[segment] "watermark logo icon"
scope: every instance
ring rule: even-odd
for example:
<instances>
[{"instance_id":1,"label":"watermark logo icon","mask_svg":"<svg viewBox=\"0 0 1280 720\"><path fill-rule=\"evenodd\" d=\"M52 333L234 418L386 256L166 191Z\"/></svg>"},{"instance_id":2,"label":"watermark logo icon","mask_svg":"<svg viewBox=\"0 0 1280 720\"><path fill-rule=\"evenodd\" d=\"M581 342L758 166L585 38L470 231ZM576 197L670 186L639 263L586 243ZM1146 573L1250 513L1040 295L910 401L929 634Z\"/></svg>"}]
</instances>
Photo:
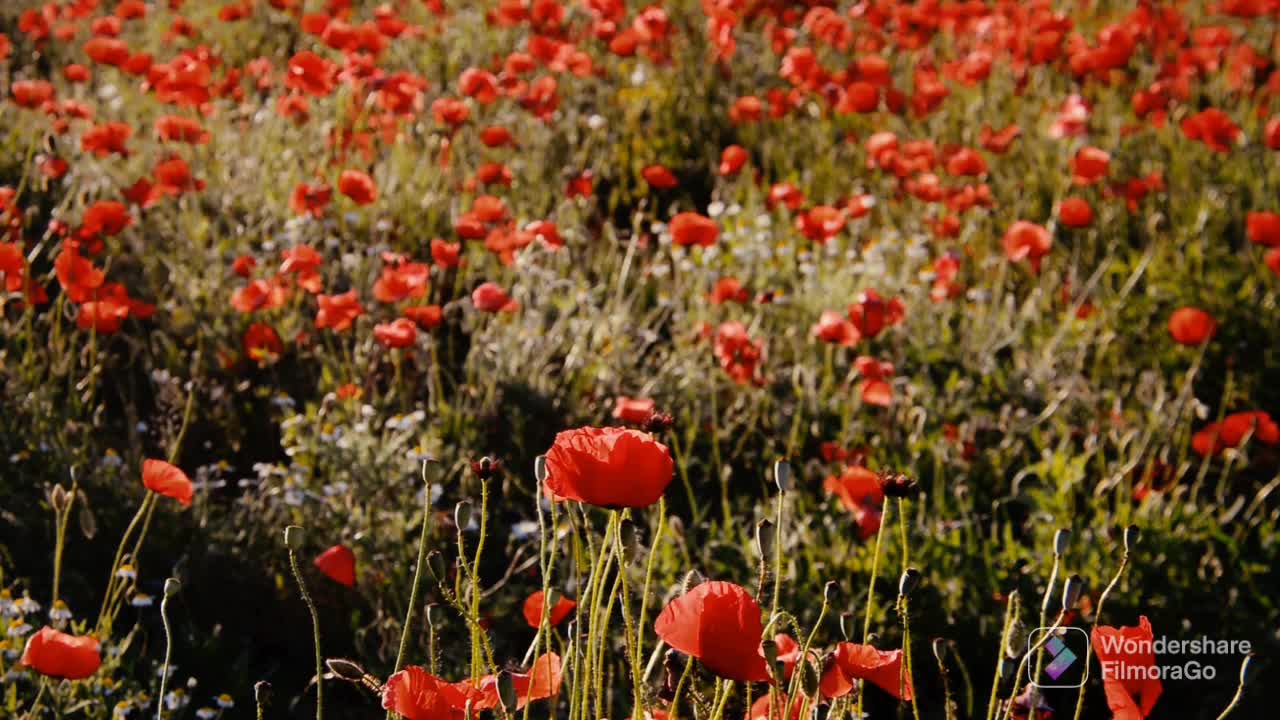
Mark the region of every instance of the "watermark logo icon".
<instances>
[{"instance_id":1,"label":"watermark logo icon","mask_svg":"<svg viewBox=\"0 0 1280 720\"><path fill-rule=\"evenodd\" d=\"M1041 648L1048 664L1043 665L1043 676L1035 677L1035 662L1028 663L1028 682L1039 688L1078 688L1084 685L1088 677L1088 667L1084 660L1089 654L1089 635L1083 629L1071 627L1050 628L1043 627L1034 629L1028 636L1028 651L1035 647L1048 635Z\"/></svg>"}]
</instances>

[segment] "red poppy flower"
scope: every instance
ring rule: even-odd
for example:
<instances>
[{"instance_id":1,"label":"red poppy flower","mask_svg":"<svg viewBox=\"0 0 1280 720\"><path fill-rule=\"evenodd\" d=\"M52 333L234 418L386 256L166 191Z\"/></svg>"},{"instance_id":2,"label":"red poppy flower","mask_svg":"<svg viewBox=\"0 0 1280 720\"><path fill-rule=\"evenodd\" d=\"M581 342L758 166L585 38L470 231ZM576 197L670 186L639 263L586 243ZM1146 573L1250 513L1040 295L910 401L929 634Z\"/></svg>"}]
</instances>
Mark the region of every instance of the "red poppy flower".
<instances>
[{"instance_id":1,"label":"red poppy flower","mask_svg":"<svg viewBox=\"0 0 1280 720\"><path fill-rule=\"evenodd\" d=\"M491 313L512 311L518 307L518 303L512 299L506 291L494 282L486 282L475 288L471 296L473 305L478 311Z\"/></svg>"},{"instance_id":2,"label":"red poppy flower","mask_svg":"<svg viewBox=\"0 0 1280 720\"><path fill-rule=\"evenodd\" d=\"M1061 202L1058 209L1058 219L1064 226L1076 228L1086 227L1092 224L1094 217L1093 209L1085 199L1078 197L1068 197Z\"/></svg>"},{"instance_id":3,"label":"red poppy flower","mask_svg":"<svg viewBox=\"0 0 1280 720\"><path fill-rule=\"evenodd\" d=\"M633 398L621 396L616 399L613 414L614 418L630 424L643 426L648 423L655 411L655 400L648 398Z\"/></svg>"},{"instance_id":4,"label":"red poppy flower","mask_svg":"<svg viewBox=\"0 0 1280 720\"><path fill-rule=\"evenodd\" d=\"M126 141L132 136L132 128L124 123L113 122L95 126L84 132L81 138L81 148L86 152L90 152L99 157L105 157L112 154L127 155Z\"/></svg>"},{"instance_id":5,"label":"red poppy flower","mask_svg":"<svg viewBox=\"0 0 1280 720\"><path fill-rule=\"evenodd\" d=\"M390 322L376 325L373 332L375 338L379 343L388 348L404 348L413 346L417 336L417 327L413 320L401 317Z\"/></svg>"},{"instance_id":6,"label":"red poppy flower","mask_svg":"<svg viewBox=\"0 0 1280 720\"><path fill-rule=\"evenodd\" d=\"M719 234L718 226L710 218L694 212L682 212L673 217L669 224L669 229L673 241L676 245L685 246L697 245L707 247L715 244Z\"/></svg>"},{"instance_id":7,"label":"red poppy flower","mask_svg":"<svg viewBox=\"0 0 1280 720\"><path fill-rule=\"evenodd\" d=\"M36 109L53 99L55 92L53 85L47 81L37 80L20 80L13 83L11 87L11 92L15 102L21 107L29 109Z\"/></svg>"},{"instance_id":8,"label":"red poppy flower","mask_svg":"<svg viewBox=\"0 0 1280 720\"><path fill-rule=\"evenodd\" d=\"M245 330L242 340L244 354L260 366L270 365L283 354L283 342L273 327L265 323L253 323Z\"/></svg>"},{"instance_id":9,"label":"red poppy flower","mask_svg":"<svg viewBox=\"0 0 1280 720\"><path fill-rule=\"evenodd\" d=\"M820 681L820 691L824 697L834 699L848 694L854 687L854 680L866 680L878 686L899 700L910 701L913 697L911 678L904 673L901 650L881 651L869 645L841 642L837 646Z\"/></svg>"},{"instance_id":10,"label":"red poppy flower","mask_svg":"<svg viewBox=\"0 0 1280 720\"><path fill-rule=\"evenodd\" d=\"M85 679L93 675L101 665L100 642L91 636L73 636L46 626L29 638L19 664L30 668L39 674L49 677L73 680Z\"/></svg>"},{"instance_id":11,"label":"red poppy flower","mask_svg":"<svg viewBox=\"0 0 1280 720\"><path fill-rule=\"evenodd\" d=\"M482 143L490 148L513 144L513 135L507 128L500 126L490 126L480 130L480 138Z\"/></svg>"},{"instance_id":12,"label":"red poppy flower","mask_svg":"<svg viewBox=\"0 0 1280 720\"><path fill-rule=\"evenodd\" d=\"M129 59L131 55L128 45L120 40L108 37L95 37L86 42L83 48L86 54L94 61L98 63L115 66L123 66Z\"/></svg>"},{"instance_id":13,"label":"red poppy flower","mask_svg":"<svg viewBox=\"0 0 1280 720\"><path fill-rule=\"evenodd\" d=\"M1012 124L998 131L984 125L980 131L979 142L985 149L992 153L1003 154L1008 151L1012 144L1021 134L1021 127L1016 124Z\"/></svg>"},{"instance_id":14,"label":"red poppy flower","mask_svg":"<svg viewBox=\"0 0 1280 720\"><path fill-rule=\"evenodd\" d=\"M883 492L876 473L860 465L848 465L839 476L828 476L824 481L824 490L827 494L836 496L844 507L852 512L870 506L879 506L883 500Z\"/></svg>"},{"instance_id":15,"label":"red poppy flower","mask_svg":"<svg viewBox=\"0 0 1280 720\"><path fill-rule=\"evenodd\" d=\"M173 141L194 144L205 144L209 142L211 136L198 121L185 117L173 115L166 115L157 119L154 124L156 135L163 141Z\"/></svg>"},{"instance_id":16,"label":"red poppy flower","mask_svg":"<svg viewBox=\"0 0 1280 720\"><path fill-rule=\"evenodd\" d=\"M552 446L546 454L547 486L556 496L603 507L646 507L658 501L673 478L673 463L667 447L647 434L636 430L617 427L584 427L558 433Z\"/></svg>"},{"instance_id":17,"label":"red poppy flower","mask_svg":"<svg viewBox=\"0 0 1280 720\"><path fill-rule=\"evenodd\" d=\"M325 575L332 580L347 587L354 587L356 580L356 562L354 554L349 548L339 544L331 547L323 552L315 558L314 565Z\"/></svg>"},{"instance_id":18,"label":"red poppy flower","mask_svg":"<svg viewBox=\"0 0 1280 720\"><path fill-rule=\"evenodd\" d=\"M847 226L847 216L843 209L825 205L818 205L797 216L795 220L795 227L806 237L823 245Z\"/></svg>"},{"instance_id":19,"label":"red poppy flower","mask_svg":"<svg viewBox=\"0 0 1280 720\"><path fill-rule=\"evenodd\" d=\"M1274 248L1280 247L1280 213L1268 212L1248 212L1246 218L1247 231L1250 241L1256 244Z\"/></svg>"},{"instance_id":20,"label":"red poppy flower","mask_svg":"<svg viewBox=\"0 0 1280 720\"><path fill-rule=\"evenodd\" d=\"M415 262L401 262L384 268L378 280L374 282L373 293L376 300L386 303L395 303L407 299L424 297L429 289L429 266Z\"/></svg>"},{"instance_id":21,"label":"red poppy flower","mask_svg":"<svg viewBox=\"0 0 1280 720\"><path fill-rule=\"evenodd\" d=\"M854 325L842 314L837 311L827 310L822 312L818 322L812 328L813 335L823 342L837 344L847 347L852 347L860 341L861 334Z\"/></svg>"},{"instance_id":22,"label":"red poppy flower","mask_svg":"<svg viewBox=\"0 0 1280 720\"><path fill-rule=\"evenodd\" d=\"M964 148L953 154L947 161L946 166L948 174L959 176L979 176L987 173L987 163L980 153L970 148Z\"/></svg>"},{"instance_id":23,"label":"red poppy flower","mask_svg":"<svg viewBox=\"0 0 1280 720\"><path fill-rule=\"evenodd\" d=\"M345 293L334 295L319 295L317 299L319 307L315 320L315 327L319 329L329 328L337 332L342 332L350 328L356 318L363 314L363 309L359 302L357 292L353 289Z\"/></svg>"},{"instance_id":24,"label":"red poppy flower","mask_svg":"<svg viewBox=\"0 0 1280 720\"><path fill-rule=\"evenodd\" d=\"M315 217L320 218L331 201L332 189L326 184L311 184L303 182L297 185L291 195L290 204L290 209L298 215L310 214Z\"/></svg>"},{"instance_id":25,"label":"red poppy flower","mask_svg":"<svg viewBox=\"0 0 1280 720\"><path fill-rule=\"evenodd\" d=\"M425 330L429 330L440 325L443 321L443 311L441 307L437 305L427 305L423 306L412 306L405 308L402 312L403 317L410 319L420 327Z\"/></svg>"},{"instance_id":26,"label":"red poppy flower","mask_svg":"<svg viewBox=\"0 0 1280 720\"><path fill-rule=\"evenodd\" d=\"M713 304L719 305L729 302L747 303L750 299L750 293L736 277L720 277L716 282L708 298Z\"/></svg>"},{"instance_id":27,"label":"red poppy flower","mask_svg":"<svg viewBox=\"0 0 1280 720\"><path fill-rule=\"evenodd\" d=\"M82 257L74 244L65 243L54 262L55 272L61 286L73 302L84 302L92 299L105 280L105 274L87 259Z\"/></svg>"},{"instance_id":28,"label":"red poppy flower","mask_svg":"<svg viewBox=\"0 0 1280 720\"><path fill-rule=\"evenodd\" d=\"M776 694L776 705L773 705L774 699L767 692L756 699L745 716L745 720L780 720L788 703L788 695L780 692ZM794 702L790 702L791 708L789 720L800 720L803 702L798 697Z\"/></svg>"},{"instance_id":29,"label":"red poppy flower","mask_svg":"<svg viewBox=\"0 0 1280 720\"><path fill-rule=\"evenodd\" d=\"M722 369L738 384L758 383L762 381L758 373L759 367L764 358L763 344L751 338L745 326L739 321L728 321L720 325L714 333L713 344L715 358Z\"/></svg>"},{"instance_id":30,"label":"red poppy flower","mask_svg":"<svg viewBox=\"0 0 1280 720\"><path fill-rule=\"evenodd\" d=\"M462 717L466 704L466 696L462 689L432 675L424 667L410 666L391 676L383 687L381 707L394 712L407 720L452 720Z\"/></svg>"},{"instance_id":31,"label":"red poppy flower","mask_svg":"<svg viewBox=\"0 0 1280 720\"><path fill-rule=\"evenodd\" d=\"M1181 127L1184 135L1189 139L1200 141L1216 152L1228 152L1242 134L1240 130L1226 113L1215 108L1208 108L1183 120Z\"/></svg>"},{"instance_id":32,"label":"red poppy flower","mask_svg":"<svg viewBox=\"0 0 1280 720\"><path fill-rule=\"evenodd\" d=\"M1092 146L1087 146L1078 151L1071 161L1071 169L1074 185L1090 185L1105 177L1108 171L1110 159L1110 155L1103 150Z\"/></svg>"},{"instance_id":33,"label":"red poppy flower","mask_svg":"<svg viewBox=\"0 0 1280 720\"><path fill-rule=\"evenodd\" d=\"M646 182L653 187L660 189L671 189L679 186L679 181L669 169L664 166L659 164L650 165L642 169L641 173Z\"/></svg>"},{"instance_id":34,"label":"red poppy flower","mask_svg":"<svg viewBox=\"0 0 1280 720\"><path fill-rule=\"evenodd\" d=\"M873 338L880 334L885 328L900 324L905 314L905 307L901 298L894 298L886 302L875 290L865 290L859 302L849 305L847 316L862 337Z\"/></svg>"},{"instance_id":35,"label":"red poppy flower","mask_svg":"<svg viewBox=\"0 0 1280 720\"><path fill-rule=\"evenodd\" d=\"M142 477L144 485L151 491L176 500L184 507L188 507L192 504L193 492L193 486L191 481L181 469L163 460L147 459L143 462Z\"/></svg>"},{"instance_id":36,"label":"red poppy flower","mask_svg":"<svg viewBox=\"0 0 1280 720\"><path fill-rule=\"evenodd\" d=\"M1027 221L1020 220L1012 224L1006 232L1003 238L1003 244L1006 255L1011 262L1018 262L1025 259L1029 261L1033 270L1038 273L1040 269L1041 259L1051 251L1053 242L1052 236L1043 226Z\"/></svg>"},{"instance_id":37,"label":"red poppy flower","mask_svg":"<svg viewBox=\"0 0 1280 720\"><path fill-rule=\"evenodd\" d=\"M302 51L293 56L289 62L285 82L287 87L315 96L327 96L332 92L334 85L333 75L335 70L332 63L310 51Z\"/></svg>"},{"instance_id":38,"label":"red poppy flower","mask_svg":"<svg viewBox=\"0 0 1280 720\"><path fill-rule=\"evenodd\" d=\"M526 599L522 609L523 615L529 627L536 628L540 626L544 607L544 591L538 590L529 595ZM561 623L576 607L576 603L559 593L553 591L552 596L557 600L550 610L548 616L549 625L553 627Z\"/></svg>"},{"instance_id":39,"label":"red poppy flower","mask_svg":"<svg viewBox=\"0 0 1280 720\"><path fill-rule=\"evenodd\" d=\"M561 658L555 653L546 653L536 658L528 673L512 673L511 677L517 694L517 709L521 709L530 702L551 698L558 695L562 684L563 674Z\"/></svg>"},{"instance_id":40,"label":"red poppy flower","mask_svg":"<svg viewBox=\"0 0 1280 720\"><path fill-rule=\"evenodd\" d=\"M707 668L720 677L745 682L763 682L771 679L761 648L762 625L760 607L747 589L729 582L714 581L701 584L675 599L664 608L654 624L655 633L670 646L680 652L700 660Z\"/></svg>"},{"instance_id":41,"label":"red poppy flower","mask_svg":"<svg viewBox=\"0 0 1280 720\"><path fill-rule=\"evenodd\" d=\"M111 334L119 331L123 322L129 316L129 309L128 305L113 298L105 298L86 302L81 305L77 314L77 327L86 331L91 330L99 334Z\"/></svg>"},{"instance_id":42,"label":"red poppy flower","mask_svg":"<svg viewBox=\"0 0 1280 720\"><path fill-rule=\"evenodd\" d=\"M116 235L132 224L133 220L126 206L122 203L111 201L97 201L86 209L83 218L81 229L81 233L85 235L101 235L110 237Z\"/></svg>"},{"instance_id":43,"label":"red poppy flower","mask_svg":"<svg viewBox=\"0 0 1280 720\"><path fill-rule=\"evenodd\" d=\"M460 258L461 252L461 243L449 243L440 238L433 238L430 245L431 249L432 260L438 266L445 269L457 267L461 264Z\"/></svg>"},{"instance_id":44,"label":"red poppy flower","mask_svg":"<svg viewBox=\"0 0 1280 720\"><path fill-rule=\"evenodd\" d=\"M1275 116L1268 120L1264 128L1264 143L1268 149L1275 150L1280 150L1280 116Z\"/></svg>"},{"instance_id":45,"label":"red poppy flower","mask_svg":"<svg viewBox=\"0 0 1280 720\"><path fill-rule=\"evenodd\" d=\"M1209 313L1199 308L1187 306L1175 310L1171 315L1168 322L1169 331L1173 340L1179 344L1187 346L1199 346L1213 337L1217 331L1217 323Z\"/></svg>"},{"instance_id":46,"label":"red poppy flower","mask_svg":"<svg viewBox=\"0 0 1280 720\"><path fill-rule=\"evenodd\" d=\"M1274 248L1267 251L1264 258L1264 262L1274 275L1280 278L1280 248Z\"/></svg>"},{"instance_id":47,"label":"red poppy flower","mask_svg":"<svg viewBox=\"0 0 1280 720\"><path fill-rule=\"evenodd\" d=\"M345 170L339 175L338 188L341 193L349 198L358 205L364 206L375 202L378 196L377 187L372 178L364 172L353 170Z\"/></svg>"},{"instance_id":48,"label":"red poppy flower","mask_svg":"<svg viewBox=\"0 0 1280 720\"><path fill-rule=\"evenodd\" d=\"M732 176L737 174L749 159L749 154L747 150L739 145L730 145L723 150L718 168L719 174L723 176Z\"/></svg>"},{"instance_id":49,"label":"red poppy flower","mask_svg":"<svg viewBox=\"0 0 1280 720\"><path fill-rule=\"evenodd\" d=\"M1162 692L1162 684L1158 677L1152 643L1154 638L1150 621L1141 615L1138 626L1125 627L1095 626L1091 636L1091 644L1102 668L1104 689L1114 720L1140 720L1148 716Z\"/></svg>"}]
</instances>

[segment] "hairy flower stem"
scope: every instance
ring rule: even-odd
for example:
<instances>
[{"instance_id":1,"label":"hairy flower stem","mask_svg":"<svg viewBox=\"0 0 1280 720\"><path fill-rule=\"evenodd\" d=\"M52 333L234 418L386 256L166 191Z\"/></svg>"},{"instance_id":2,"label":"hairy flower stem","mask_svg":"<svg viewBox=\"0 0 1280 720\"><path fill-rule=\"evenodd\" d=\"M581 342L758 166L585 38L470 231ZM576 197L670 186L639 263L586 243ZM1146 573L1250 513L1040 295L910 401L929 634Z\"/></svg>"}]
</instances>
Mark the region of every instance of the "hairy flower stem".
<instances>
[{"instance_id":1,"label":"hairy flower stem","mask_svg":"<svg viewBox=\"0 0 1280 720\"><path fill-rule=\"evenodd\" d=\"M172 634L169 613L169 606L171 593L166 591L161 602L160 611L165 637L165 651L160 680L159 691L156 698L157 709L156 720L162 720L168 679L170 672L172 648Z\"/></svg>"},{"instance_id":2,"label":"hairy flower stem","mask_svg":"<svg viewBox=\"0 0 1280 720\"><path fill-rule=\"evenodd\" d=\"M487 511L489 499L489 479L481 479L481 506L479 535L470 574L470 613L473 618L480 618L480 564L487 534ZM486 632L477 621L471 627L472 671L472 681L477 683L484 672L484 655L479 636ZM463 528L459 528L460 539Z\"/></svg>"},{"instance_id":3,"label":"hairy flower stem","mask_svg":"<svg viewBox=\"0 0 1280 720\"><path fill-rule=\"evenodd\" d=\"M1249 669L1248 664L1253 660L1253 656L1246 656L1243 662L1242 666L1240 679L1236 691L1228 705L1215 720L1225 720L1237 707L1243 697L1246 685L1249 681Z\"/></svg>"},{"instance_id":4,"label":"hairy flower stem","mask_svg":"<svg viewBox=\"0 0 1280 720\"><path fill-rule=\"evenodd\" d=\"M421 467L421 475L424 485L424 498L422 516L422 525L416 566L397 656L393 672L398 672L403 669L410 639L414 611L418 603L422 578L426 560L426 550L429 534L429 523L431 503L431 482L427 471L428 463L424 461ZM391 713L387 713L389 720Z\"/></svg>"},{"instance_id":5,"label":"hairy flower stem","mask_svg":"<svg viewBox=\"0 0 1280 720\"><path fill-rule=\"evenodd\" d=\"M1094 629L1101 620L1104 605L1111 592L1118 584L1128 566L1130 555L1129 551L1126 547L1117 571L1108 585L1100 595L1094 617ZM1073 720L1080 720L1082 715L1085 695L1085 689L1083 685L1078 693L1076 706L1073 716ZM1092 658L1092 643L1089 643L1086 648L1083 667L1088 667Z\"/></svg>"},{"instance_id":6,"label":"hairy flower stem","mask_svg":"<svg viewBox=\"0 0 1280 720\"><path fill-rule=\"evenodd\" d=\"M132 534L142 520L152 502L156 496L154 492L148 490L146 496L128 525L117 548L111 569L102 607L96 626L100 630L104 629L112 602L117 583L117 576L123 560L126 546Z\"/></svg>"},{"instance_id":7,"label":"hairy flower stem","mask_svg":"<svg viewBox=\"0 0 1280 720\"><path fill-rule=\"evenodd\" d=\"M54 562L51 604L56 604L60 598L60 581L67 528L72 509L77 496L78 484L73 467L72 472L72 485L70 490L67 494L67 501L64 507L60 508L55 507L55 539Z\"/></svg>"},{"instance_id":8,"label":"hairy flower stem","mask_svg":"<svg viewBox=\"0 0 1280 720\"><path fill-rule=\"evenodd\" d=\"M633 686L633 708L632 717L643 720L645 714L643 704L643 682L636 627L633 623L631 612L630 589L627 574L629 561L619 533L615 532L614 547L618 565L618 576L621 586L622 615L624 623L624 641L626 645Z\"/></svg>"},{"instance_id":9,"label":"hairy flower stem","mask_svg":"<svg viewBox=\"0 0 1280 720\"><path fill-rule=\"evenodd\" d=\"M612 559L612 553L602 551L603 547L616 530L617 514L612 514L605 529L601 552L595 555L596 559L587 583L589 598L581 598L586 602L586 640L582 670L583 683L580 687L580 697L575 699L580 705L580 718L590 717L590 698L595 682L596 671L595 664L596 653L595 648L603 640L599 637L598 618L603 591L602 586L607 573L608 561ZM578 633L582 632L583 620L583 603L578 605ZM584 532L588 542L588 557L595 552L594 545L590 540L590 532Z\"/></svg>"},{"instance_id":10,"label":"hairy flower stem","mask_svg":"<svg viewBox=\"0 0 1280 720\"><path fill-rule=\"evenodd\" d=\"M869 581L867 597L865 605L864 628L861 643L866 645L869 641L871 621L874 608L875 588L882 549L885 524L887 523L889 515L889 499L886 495L882 503L880 523L877 531L873 554L872 566ZM859 682L857 697L857 705L855 717L861 718L863 714L863 685Z\"/></svg>"},{"instance_id":11,"label":"hairy flower stem","mask_svg":"<svg viewBox=\"0 0 1280 720\"><path fill-rule=\"evenodd\" d=\"M296 553L293 548L289 548L288 553L290 565L302 597L309 610L312 619L314 652L316 669L316 683L317 687L316 696L316 720L323 720L323 683L324 671L321 647L321 636L319 618L315 604L307 588L298 564Z\"/></svg>"},{"instance_id":12,"label":"hairy flower stem","mask_svg":"<svg viewBox=\"0 0 1280 720\"><path fill-rule=\"evenodd\" d=\"M1052 626L1046 631L1029 651L1024 654L1016 669L1015 676L1014 692L1006 707L1004 717L1008 720L1012 717L1014 704L1013 697L1017 695L1017 690L1023 674L1027 668L1030 658L1046 644L1054 635L1061 626L1065 618L1067 611L1065 607L1056 617Z\"/></svg>"},{"instance_id":13,"label":"hairy flower stem","mask_svg":"<svg viewBox=\"0 0 1280 720\"><path fill-rule=\"evenodd\" d=\"M776 539L774 545L774 585L769 617L773 618L777 614L780 601L780 593L782 578L782 539L784 535L784 500L785 492L780 490L777 498L776 513Z\"/></svg>"},{"instance_id":14,"label":"hairy flower stem","mask_svg":"<svg viewBox=\"0 0 1280 720\"><path fill-rule=\"evenodd\" d=\"M1056 584L1060 566L1060 555L1055 551L1049 581L1042 598L1039 620L1037 627L1044 627L1047 620L1048 612L1054 588ZM1035 668L1033 677L1038 681L1043 671L1044 649L1042 648L1036 652ZM1035 701L1038 697L1038 687L1033 686L1032 693L1032 707L1036 705Z\"/></svg>"},{"instance_id":15,"label":"hairy flower stem","mask_svg":"<svg viewBox=\"0 0 1280 720\"><path fill-rule=\"evenodd\" d=\"M690 656L686 661L685 667L678 682L671 701L669 715L669 720L678 720L679 704L682 695L693 666L693 660Z\"/></svg>"},{"instance_id":16,"label":"hairy flower stem","mask_svg":"<svg viewBox=\"0 0 1280 720\"><path fill-rule=\"evenodd\" d=\"M830 593L824 592L819 615L800 649L797 661L797 671L800 663L807 663L808 654L819 629L824 621L829 609L829 597ZM791 717L792 704L800 687L801 672L793 671L791 682L788 690L786 703L782 717L787 718ZM803 711L800 716L804 717Z\"/></svg>"},{"instance_id":17,"label":"hairy flower stem","mask_svg":"<svg viewBox=\"0 0 1280 720\"><path fill-rule=\"evenodd\" d=\"M900 685L910 685L912 691L910 701L914 720L920 720L917 697L915 692L909 619L909 602L906 596L900 595L897 603L903 625L903 652L905 667L905 681L900 673Z\"/></svg>"},{"instance_id":18,"label":"hairy flower stem","mask_svg":"<svg viewBox=\"0 0 1280 720\"><path fill-rule=\"evenodd\" d=\"M1009 640L1018 614L1019 597L1015 589L1010 595L1007 602L1005 615L997 657L996 667L992 684L988 708L985 716L987 720L991 720L995 717L997 706L998 693L1001 677L1001 672L1006 654Z\"/></svg>"}]
</instances>

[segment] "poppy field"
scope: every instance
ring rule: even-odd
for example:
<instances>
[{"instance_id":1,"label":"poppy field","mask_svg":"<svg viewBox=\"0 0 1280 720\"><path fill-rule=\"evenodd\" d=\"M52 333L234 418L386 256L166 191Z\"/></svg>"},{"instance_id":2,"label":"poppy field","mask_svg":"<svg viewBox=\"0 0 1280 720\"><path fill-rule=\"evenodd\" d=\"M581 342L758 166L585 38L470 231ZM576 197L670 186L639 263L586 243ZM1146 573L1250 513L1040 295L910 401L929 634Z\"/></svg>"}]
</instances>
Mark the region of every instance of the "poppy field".
<instances>
[{"instance_id":1,"label":"poppy field","mask_svg":"<svg viewBox=\"0 0 1280 720\"><path fill-rule=\"evenodd\" d=\"M51 0L0 3L0 718L516 720L1240 719L1273 717L1280 629L1280 186L1280 2L1272 0Z\"/></svg>"}]
</instances>

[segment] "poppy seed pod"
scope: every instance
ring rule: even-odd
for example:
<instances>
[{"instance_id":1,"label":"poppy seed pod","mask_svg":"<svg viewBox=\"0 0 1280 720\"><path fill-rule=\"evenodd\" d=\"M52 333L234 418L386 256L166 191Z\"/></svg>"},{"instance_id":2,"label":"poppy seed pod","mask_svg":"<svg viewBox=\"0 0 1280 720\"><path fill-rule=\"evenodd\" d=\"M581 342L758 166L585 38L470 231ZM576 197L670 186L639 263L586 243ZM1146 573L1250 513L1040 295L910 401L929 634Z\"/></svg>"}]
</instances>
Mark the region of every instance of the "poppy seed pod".
<instances>
[{"instance_id":1,"label":"poppy seed pod","mask_svg":"<svg viewBox=\"0 0 1280 720\"><path fill-rule=\"evenodd\" d=\"M763 519L756 525L756 545L757 551L762 559L767 559L772 556L773 549L776 537L776 529L773 523L767 519Z\"/></svg>"},{"instance_id":2,"label":"poppy seed pod","mask_svg":"<svg viewBox=\"0 0 1280 720\"><path fill-rule=\"evenodd\" d=\"M1063 595L1063 611L1071 610L1077 603L1084 588L1084 580L1079 574L1068 577L1064 584Z\"/></svg>"},{"instance_id":3,"label":"poppy seed pod","mask_svg":"<svg viewBox=\"0 0 1280 720\"><path fill-rule=\"evenodd\" d=\"M465 500L459 502L455 507L454 518L455 526L460 533L469 526L472 518L472 506L470 501Z\"/></svg>"},{"instance_id":4,"label":"poppy seed pod","mask_svg":"<svg viewBox=\"0 0 1280 720\"><path fill-rule=\"evenodd\" d=\"M165 598L170 598L178 594L181 588L181 584L176 578L168 578L165 582L163 592Z\"/></svg>"},{"instance_id":5,"label":"poppy seed pod","mask_svg":"<svg viewBox=\"0 0 1280 720\"><path fill-rule=\"evenodd\" d=\"M260 706L266 706L270 705L272 697L272 684L266 681L259 681L254 684L254 695L256 704Z\"/></svg>"},{"instance_id":6,"label":"poppy seed pod","mask_svg":"<svg viewBox=\"0 0 1280 720\"><path fill-rule=\"evenodd\" d=\"M303 543L303 528L296 525L291 525L285 528L284 536L286 547L291 550L300 550Z\"/></svg>"},{"instance_id":7,"label":"poppy seed pod","mask_svg":"<svg viewBox=\"0 0 1280 720\"><path fill-rule=\"evenodd\" d=\"M1054 555L1061 555L1065 553L1069 545L1071 537L1071 531L1067 529L1060 529L1056 531L1054 538Z\"/></svg>"},{"instance_id":8,"label":"poppy seed pod","mask_svg":"<svg viewBox=\"0 0 1280 720\"><path fill-rule=\"evenodd\" d=\"M838 584L834 581L828 581L824 586L824 602L829 603L834 601L839 589Z\"/></svg>"},{"instance_id":9,"label":"poppy seed pod","mask_svg":"<svg viewBox=\"0 0 1280 720\"><path fill-rule=\"evenodd\" d=\"M350 682L360 682L366 673L362 667L353 661L341 658L328 658L325 663L329 670L337 677Z\"/></svg>"},{"instance_id":10,"label":"poppy seed pod","mask_svg":"<svg viewBox=\"0 0 1280 720\"><path fill-rule=\"evenodd\" d=\"M786 492L791 490L794 485L793 473L790 463L783 459L778 459L774 465L774 480L780 492Z\"/></svg>"},{"instance_id":11,"label":"poppy seed pod","mask_svg":"<svg viewBox=\"0 0 1280 720\"><path fill-rule=\"evenodd\" d=\"M1124 550L1127 552L1131 551L1138 541L1140 536L1140 531L1137 525L1131 525L1126 527L1123 533L1123 538Z\"/></svg>"},{"instance_id":12,"label":"poppy seed pod","mask_svg":"<svg viewBox=\"0 0 1280 720\"><path fill-rule=\"evenodd\" d=\"M537 483L541 484L545 482L547 477L546 456L544 455L538 455L534 461L534 476Z\"/></svg>"},{"instance_id":13,"label":"poppy seed pod","mask_svg":"<svg viewBox=\"0 0 1280 720\"><path fill-rule=\"evenodd\" d=\"M52 507L56 513L61 513L67 508L69 496L63 485L59 483L54 485L49 494L49 500Z\"/></svg>"},{"instance_id":14,"label":"poppy seed pod","mask_svg":"<svg viewBox=\"0 0 1280 720\"><path fill-rule=\"evenodd\" d=\"M916 588L919 584L921 578L921 574L919 570L913 567L909 567L901 576L899 586L899 593L900 597L908 597Z\"/></svg>"}]
</instances>

